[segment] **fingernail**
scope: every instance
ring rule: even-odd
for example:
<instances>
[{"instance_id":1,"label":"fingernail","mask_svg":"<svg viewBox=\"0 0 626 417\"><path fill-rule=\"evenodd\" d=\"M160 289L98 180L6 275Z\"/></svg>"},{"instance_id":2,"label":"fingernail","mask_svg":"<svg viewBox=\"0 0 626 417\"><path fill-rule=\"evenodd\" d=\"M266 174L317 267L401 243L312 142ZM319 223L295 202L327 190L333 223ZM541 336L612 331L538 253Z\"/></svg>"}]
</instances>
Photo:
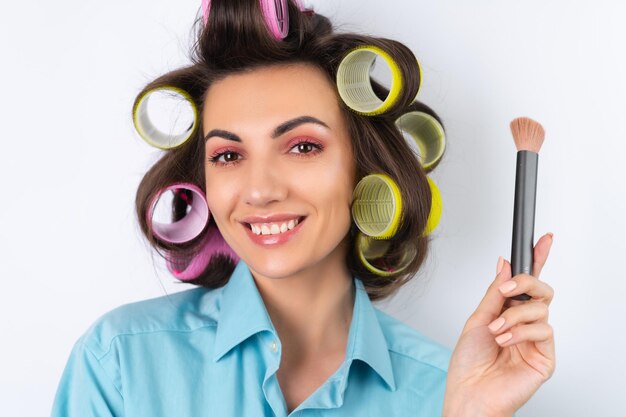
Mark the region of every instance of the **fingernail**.
<instances>
[{"instance_id":1,"label":"fingernail","mask_svg":"<svg viewBox=\"0 0 626 417\"><path fill-rule=\"evenodd\" d=\"M551 232L546 233L550 236L551 240L553 240L553 238L554 234Z\"/></svg>"},{"instance_id":2,"label":"fingernail","mask_svg":"<svg viewBox=\"0 0 626 417\"><path fill-rule=\"evenodd\" d=\"M512 337L512 333L508 332L509 333L505 333L495 338L495 339L498 344L502 344L511 339Z\"/></svg>"},{"instance_id":3,"label":"fingernail","mask_svg":"<svg viewBox=\"0 0 626 417\"><path fill-rule=\"evenodd\" d=\"M500 317L492 322L492 323L488 325L489 329L494 332L501 328L505 321L506 320L502 317Z\"/></svg>"},{"instance_id":4,"label":"fingernail","mask_svg":"<svg viewBox=\"0 0 626 417\"><path fill-rule=\"evenodd\" d=\"M513 290L517 285L516 281L510 280L500 286L499 289L502 293L507 293Z\"/></svg>"},{"instance_id":5,"label":"fingernail","mask_svg":"<svg viewBox=\"0 0 626 417\"><path fill-rule=\"evenodd\" d=\"M497 264L497 273L498 275L501 271L503 267L504 263L503 257L501 256L499 256Z\"/></svg>"}]
</instances>

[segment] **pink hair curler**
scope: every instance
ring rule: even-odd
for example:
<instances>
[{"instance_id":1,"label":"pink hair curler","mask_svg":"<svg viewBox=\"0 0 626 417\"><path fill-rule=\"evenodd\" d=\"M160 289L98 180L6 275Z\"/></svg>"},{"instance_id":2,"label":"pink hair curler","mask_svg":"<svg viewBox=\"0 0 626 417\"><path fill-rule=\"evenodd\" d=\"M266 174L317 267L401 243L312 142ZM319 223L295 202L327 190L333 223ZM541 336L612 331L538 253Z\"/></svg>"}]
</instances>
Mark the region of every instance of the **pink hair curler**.
<instances>
[{"instance_id":1,"label":"pink hair curler","mask_svg":"<svg viewBox=\"0 0 626 417\"><path fill-rule=\"evenodd\" d=\"M289 28L288 0L259 0L261 8L264 18L269 30L276 39L281 40L287 36ZM205 25L207 24L210 11L210 0L202 0L202 5L203 21ZM294 0L301 11L305 11L304 6L301 0Z\"/></svg>"},{"instance_id":2,"label":"pink hair curler","mask_svg":"<svg viewBox=\"0 0 626 417\"><path fill-rule=\"evenodd\" d=\"M149 228L155 236L162 240L172 243L183 243L192 240L200 234L208 222L210 213L204 192L196 185L189 183L175 183L160 190L154 197L151 202L146 216ZM181 189L185 189L192 192L192 197L190 201L185 200L186 196L183 198L192 209L181 219L172 223L161 223L153 221L154 210L159 200L164 193L171 190L175 191Z\"/></svg>"},{"instance_id":3,"label":"pink hair curler","mask_svg":"<svg viewBox=\"0 0 626 417\"><path fill-rule=\"evenodd\" d=\"M203 22L205 27L208 21L208 16L210 12L210 0L202 0L202 4L201 6L203 18Z\"/></svg>"},{"instance_id":4,"label":"pink hair curler","mask_svg":"<svg viewBox=\"0 0 626 417\"><path fill-rule=\"evenodd\" d=\"M232 258L235 264L239 261L239 257L225 241L217 228L211 227L207 232L200 247L200 251L189 260L177 259L168 252L166 255L166 264L169 271L178 279L183 281L195 279L205 270L211 259L216 255L221 253Z\"/></svg>"}]
</instances>

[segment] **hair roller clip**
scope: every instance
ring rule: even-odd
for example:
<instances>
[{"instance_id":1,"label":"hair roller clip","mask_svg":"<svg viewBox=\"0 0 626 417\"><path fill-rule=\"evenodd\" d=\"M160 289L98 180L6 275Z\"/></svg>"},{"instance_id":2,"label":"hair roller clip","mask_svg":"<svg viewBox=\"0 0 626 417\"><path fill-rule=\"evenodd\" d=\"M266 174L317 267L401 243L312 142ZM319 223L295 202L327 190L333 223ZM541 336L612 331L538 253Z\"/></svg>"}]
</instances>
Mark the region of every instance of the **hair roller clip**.
<instances>
[{"instance_id":1,"label":"hair roller clip","mask_svg":"<svg viewBox=\"0 0 626 417\"><path fill-rule=\"evenodd\" d=\"M431 178L427 176L427 178L430 188L432 197L431 202L431 206L424 233L424 235L428 235L438 226L442 213L442 200L440 192L438 188L434 182Z\"/></svg>"},{"instance_id":2,"label":"hair roller clip","mask_svg":"<svg viewBox=\"0 0 626 417\"><path fill-rule=\"evenodd\" d=\"M338 67L336 79L339 94L346 105L356 113L368 116L382 114L394 106L400 98L405 85L405 79L397 62L384 50L376 46L367 45L358 47L352 50L343 58ZM392 81L388 96L383 102L374 92L371 84L370 69L377 57L382 57L391 71ZM419 80L421 80L421 68L418 62Z\"/></svg>"},{"instance_id":3,"label":"hair roller clip","mask_svg":"<svg viewBox=\"0 0 626 417\"><path fill-rule=\"evenodd\" d=\"M193 99L187 92L179 88L171 86L163 86L148 91L137 97L133 106L133 123L139 135L150 145L165 150L175 148L187 141L195 132L198 119L198 111ZM180 111L172 121L172 126L165 132L155 127L154 120L166 118L162 113L170 111L164 102L157 102L164 99L174 100ZM176 124L181 122L187 127L179 132L175 132ZM153 99L157 99L156 105L150 105Z\"/></svg>"},{"instance_id":4,"label":"hair roller clip","mask_svg":"<svg viewBox=\"0 0 626 417\"><path fill-rule=\"evenodd\" d=\"M411 111L400 116L395 122L397 127L412 137L419 150L419 157L420 163L426 172L430 172L435 167L442 157L444 153L446 143L444 129L437 119L428 113L417 111Z\"/></svg>"},{"instance_id":5,"label":"hair roller clip","mask_svg":"<svg viewBox=\"0 0 626 417\"><path fill-rule=\"evenodd\" d=\"M289 28L288 0L260 0L260 6L267 26L273 36L278 40L282 40L287 36ZM205 25L208 23L208 18L210 11L210 0L203 0L202 3L203 21ZM295 0L295 2L301 11L304 11L304 7L300 0Z\"/></svg>"},{"instance_id":6,"label":"hair roller clip","mask_svg":"<svg viewBox=\"0 0 626 417\"><path fill-rule=\"evenodd\" d=\"M198 236L204 229L209 219L210 214L204 193L200 188L193 184L187 183L176 183L161 189L152 199L146 214L147 223L153 235L162 240L172 243L182 243L190 241ZM153 220L154 212L156 206L164 194L170 190L180 194L182 189L191 193L181 194L181 199L187 203L191 208L188 212L184 207L185 213L182 218L171 223L160 223ZM173 205L172 210L181 210Z\"/></svg>"},{"instance_id":7,"label":"hair roller clip","mask_svg":"<svg viewBox=\"0 0 626 417\"><path fill-rule=\"evenodd\" d=\"M239 257L225 241L217 228L210 227L200 246L200 249L194 256L186 258L180 258L169 252L166 255L166 265L171 274L178 279L183 281L192 280L198 277L206 268L212 258L216 255L221 254L231 258L235 264L239 261Z\"/></svg>"},{"instance_id":8,"label":"hair roller clip","mask_svg":"<svg viewBox=\"0 0 626 417\"><path fill-rule=\"evenodd\" d=\"M403 250L401 259L394 265L389 264L385 257L391 244L388 240L380 240L369 237L359 232L354 244L357 252L358 257L367 270L379 276L388 276L400 272L406 268L415 257L417 255L417 251L415 247L411 245L407 247Z\"/></svg>"},{"instance_id":9,"label":"hair roller clip","mask_svg":"<svg viewBox=\"0 0 626 417\"><path fill-rule=\"evenodd\" d=\"M399 188L393 179L387 175L383 174L371 174L361 179L353 191L353 201L351 209L352 215L356 225L363 234L378 239L388 239L394 235L398 229L402 207L402 199Z\"/></svg>"}]
</instances>

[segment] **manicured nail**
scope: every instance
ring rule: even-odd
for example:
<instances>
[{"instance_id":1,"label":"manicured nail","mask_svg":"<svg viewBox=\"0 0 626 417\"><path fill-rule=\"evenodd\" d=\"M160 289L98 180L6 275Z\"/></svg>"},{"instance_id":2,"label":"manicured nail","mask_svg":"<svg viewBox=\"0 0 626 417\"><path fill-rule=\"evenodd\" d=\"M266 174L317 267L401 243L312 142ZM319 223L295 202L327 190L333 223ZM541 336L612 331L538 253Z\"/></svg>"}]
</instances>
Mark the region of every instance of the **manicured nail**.
<instances>
[{"instance_id":1,"label":"manicured nail","mask_svg":"<svg viewBox=\"0 0 626 417\"><path fill-rule=\"evenodd\" d=\"M505 321L506 320L502 317L500 317L492 322L492 323L488 325L489 329L494 332L501 328Z\"/></svg>"},{"instance_id":2,"label":"manicured nail","mask_svg":"<svg viewBox=\"0 0 626 417\"><path fill-rule=\"evenodd\" d=\"M503 267L504 263L503 257L501 256L499 256L497 264L497 273L498 275L501 271Z\"/></svg>"},{"instance_id":3,"label":"manicured nail","mask_svg":"<svg viewBox=\"0 0 626 417\"><path fill-rule=\"evenodd\" d=\"M500 286L499 289L502 293L507 293L513 290L517 285L516 281L510 280Z\"/></svg>"},{"instance_id":4,"label":"manicured nail","mask_svg":"<svg viewBox=\"0 0 626 417\"><path fill-rule=\"evenodd\" d=\"M495 339L498 344L502 344L506 342L512 338L512 333L508 332L509 333L505 333L495 338Z\"/></svg>"}]
</instances>

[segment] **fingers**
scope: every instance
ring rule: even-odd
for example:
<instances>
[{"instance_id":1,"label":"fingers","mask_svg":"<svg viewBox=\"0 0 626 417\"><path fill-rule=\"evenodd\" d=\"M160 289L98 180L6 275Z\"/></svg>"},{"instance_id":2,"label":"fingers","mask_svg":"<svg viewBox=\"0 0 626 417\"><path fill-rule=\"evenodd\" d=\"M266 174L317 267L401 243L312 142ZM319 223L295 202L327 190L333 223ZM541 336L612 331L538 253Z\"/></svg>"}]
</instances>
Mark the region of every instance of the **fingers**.
<instances>
[{"instance_id":1,"label":"fingers","mask_svg":"<svg viewBox=\"0 0 626 417\"><path fill-rule=\"evenodd\" d=\"M545 380L549 379L554 372L555 364L555 354L554 331L551 325L546 322L541 321L528 324L514 326L495 338L496 343L503 348L515 345L518 345L519 352L523 356L523 360L531 366L543 376ZM533 344L534 349L524 343L529 342ZM544 303L533 303L538 305Z\"/></svg>"},{"instance_id":2,"label":"fingers","mask_svg":"<svg viewBox=\"0 0 626 417\"><path fill-rule=\"evenodd\" d=\"M553 240L553 236L550 232L541 237L537 243L534 248L533 254L533 258L532 275L539 278L542 270L545 264L551 248Z\"/></svg>"},{"instance_id":3,"label":"fingers","mask_svg":"<svg viewBox=\"0 0 626 417\"><path fill-rule=\"evenodd\" d=\"M499 258L497 267L502 269L487 290L485 295L466 324L466 330L478 326L485 326L492 322L494 318L499 317L502 313L510 310L515 306L530 304L534 301L539 301L548 306L553 299L554 289L531 274L519 274L512 278L511 265L508 261ZM553 239L548 233L540 239L535 247L534 270L540 273L547 259ZM529 295L532 301L512 301L510 297L524 293Z\"/></svg>"},{"instance_id":4,"label":"fingers","mask_svg":"<svg viewBox=\"0 0 626 417\"><path fill-rule=\"evenodd\" d=\"M544 300L531 300L504 310L499 317L491 322L488 327L496 342L502 348L517 345L517 352L522 356L524 360L547 380L554 373L555 363L555 355L554 332L552 326L548 324L549 308L548 306L553 297L553 292L551 288L534 277L529 275L521 274L506 282L519 281L520 287L528 285L532 290L520 288L516 292L524 291L536 294L544 293Z\"/></svg>"},{"instance_id":5,"label":"fingers","mask_svg":"<svg viewBox=\"0 0 626 417\"><path fill-rule=\"evenodd\" d=\"M513 307L503 312L501 316L488 325L488 327L492 334L496 335L504 333L515 326L521 324L535 322L540 322L547 323L549 314L549 308L544 302L530 302L528 303Z\"/></svg>"},{"instance_id":6,"label":"fingers","mask_svg":"<svg viewBox=\"0 0 626 417\"><path fill-rule=\"evenodd\" d=\"M527 293L534 301L541 301L548 305L550 304L554 296L554 292L553 288L544 282L539 280L534 276L522 273L503 283L499 290L504 297L511 297L520 294ZM523 303L530 303L527 301Z\"/></svg>"},{"instance_id":7,"label":"fingers","mask_svg":"<svg viewBox=\"0 0 626 417\"><path fill-rule=\"evenodd\" d=\"M545 342L551 340L553 337L553 329L551 325L543 322L517 326L509 332L504 333L496 338L496 342L503 347L513 345L522 342Z\"/></svg>"}]
</instances>

